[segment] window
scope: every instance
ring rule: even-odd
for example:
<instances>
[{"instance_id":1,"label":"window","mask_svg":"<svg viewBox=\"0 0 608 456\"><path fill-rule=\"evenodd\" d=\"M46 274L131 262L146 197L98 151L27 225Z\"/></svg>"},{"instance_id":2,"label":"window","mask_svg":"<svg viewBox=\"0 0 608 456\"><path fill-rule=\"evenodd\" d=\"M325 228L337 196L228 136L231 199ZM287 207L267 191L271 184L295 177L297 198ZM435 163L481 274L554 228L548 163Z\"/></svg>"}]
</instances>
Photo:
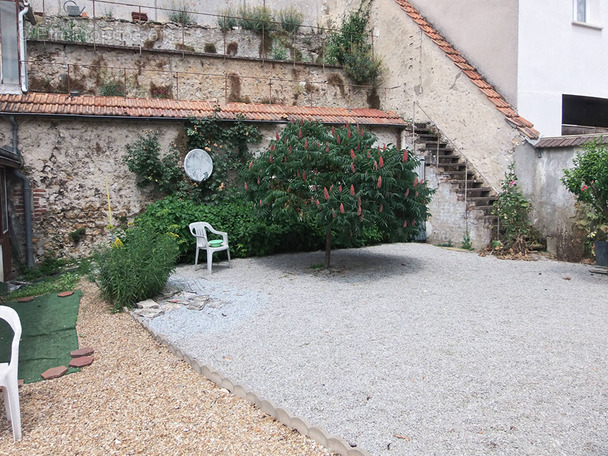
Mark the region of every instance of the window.
<instances>
[{"instance_id":1,"label":"window","mask_svg":"<svg viewBox=\"0 0 608 456\"><path fill-rule=\"evenodd\" d=\"M575 0L575 20L578 22L587 22L587 0Z\"/></svg>"}]
</instances>

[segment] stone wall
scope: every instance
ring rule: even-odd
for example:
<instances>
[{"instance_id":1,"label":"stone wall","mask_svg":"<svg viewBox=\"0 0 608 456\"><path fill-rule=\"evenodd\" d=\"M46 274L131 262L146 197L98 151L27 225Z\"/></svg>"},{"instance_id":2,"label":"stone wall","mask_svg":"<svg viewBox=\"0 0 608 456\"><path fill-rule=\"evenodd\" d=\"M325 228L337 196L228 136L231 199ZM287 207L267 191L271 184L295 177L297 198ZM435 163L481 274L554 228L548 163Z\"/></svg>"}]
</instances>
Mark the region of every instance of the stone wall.
<instances>
[{"instance_id":1,"label":"stone wall","mask_svg":"<svg viewBox=\"0 0 608 456\"><path fill-rule=\"evenodd\" d=\"M224 58L220 56L152 50L138 50L110 47L30 41L28 48L29 63L28 67L30 92L67 93L73 91L85 94L125 95L131 97L148 97L216 101L222 104L229 102L247 102L292 105L359 108L377 107L374 88L352 87L339 68L256 59Z\"/></svg>"},{"instance_id":2,"label":"stone wall","mask_svg":"<svg viewBox=\"0 0 608 456\"><path fill-rule=\"evenodd\" d=\"M105 120L101 119L18 117L19 131L19 147L25 162L24 173L29 177L33 191L35 214L33 222L34 240L34 255L39 261L44 254L80 256L89 253L94 244L107 238L107 225L123 226L157 197L149 190L136 187L136 175L131 173L123 162L127 144L133 143L147 130L157 131L162 151L168 151L171 143L176 144L183 159L187 151L184 123L180 121L155 121L120 119ZM12 178L9 187L12 221L16 233L24 234L21 183ZM283 126L282 124L257 124L264 139L251 149L255 151L265 148ZM379 143L398 143L400 133L396 128L369 128L379 137ZM12 130L7 118L0 119L0 144L11 144ZM73 243L68 234L80 228L85 228L85 235L79 243ZM24 251L24 241L22 236L18 241L18 253ZM108 192L112 211L112 222L108 208Z\"/></svg>"}]
</instances>

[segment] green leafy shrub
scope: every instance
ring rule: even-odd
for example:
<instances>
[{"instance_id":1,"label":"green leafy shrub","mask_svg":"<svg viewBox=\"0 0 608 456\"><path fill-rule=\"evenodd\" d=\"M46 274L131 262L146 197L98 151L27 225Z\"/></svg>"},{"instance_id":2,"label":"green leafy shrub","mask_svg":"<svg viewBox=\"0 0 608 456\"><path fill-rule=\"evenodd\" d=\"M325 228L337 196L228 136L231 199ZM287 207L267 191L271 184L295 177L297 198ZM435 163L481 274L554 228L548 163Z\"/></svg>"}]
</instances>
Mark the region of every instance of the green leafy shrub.
<instances>
[{"instance_id":1,"label":"green leafy shrub","mask_svg":"<svg viewBox=\"0 0 608 456\"><path fill-rule=\"evenodd\" d=\"M82 239L86 232L86 228L82 227L80 227L73 231L68 233L69 238L76 244L80 242L81 238Z\"/></svg>"},{"instance_id":2,"label":"green leafy shrub","mask_svg":"<svg viewBox=\"0 0 608 456\"><path fill-rule=\"evenodd\" d=\"M263 6L244 6L238 8L238 13L237 24L243 29L253 31L257 33L268 33L276 29L276 25L274 21L271 9Z\"/></svg>"},{"instance_id":3,"label":"green leafy shrub","mask_svg":"<svg viewBox=\"0 0 608 456\"><path fill-rule=\"evenodd\" d=\"M169 21L185 25L195 24L196 22L192 15L184 8L180 8L182 9L172 11L169 15Z\"/></svg>"},{"instance_id":4,"label":"green leafy shrub","mask_svg":"<svg viewBox=\"0 0 608 456\"><path fill-rule=\"evenodd\" d=\"M378 84L382 70L382 63L380 59L373 55L371 44L368 44L366 28L369 20L370 4L363 2L357 10L343 19L340 30L330 33L324 56L327 63L341 65L350 79L357 84Z\"/></svg>"},{"instance_id":5,"label":"green leafy shrub","mask_svg":"<svg viewBox=\"0 0 608 456\"><path fill-rule=\"evenodd\" d=\"M235 16L235 12L230 8L219 11L219 16L216 18L217 24L221 31L224 32L229 31L237 27L238 23L237 19Z\"/></svg>"},{"instance_id":6,"label":"green leafy shrub","mask_svg":"<svg viewBox=\"0 0 608 456\"><path fill-rule=\"evenodd\" d=\"M199 204L190 200L173 197L168 197L148 205L144 213L136 218L136 225L159 231L170 231L176 234L181 258L187 260L194 255L195 239L191 234L188 227L191 222L204 221L210 223L214 228L228 233L231 255L235 257L258 256L270 254L280 250L283 239L290 228L270 223L263 219L257 217L253 209L253 205L245 201L236 199L218 204Z\"/></svg>"},{"instance_id":7,"label":"green leafy shrub","mask_svg":"<svg viewBox=\"0 0 608 456\"><path fill-rule=\"evenodd\" d=\"M112 79L104 82L101 86L99 90L100 90L100 95L105 96L117 96L122 97L126 96L126 91L124 82L116 79Z\"/></svg>"},{"instance_id":8,"label":"green leafy shrub","mask_svg":"<svg viewBox=\"0 0 608 456\"><path fill-rule=\"evenodd\" d=\"M606 240L608 236L608 146L596 140L583 146L583 153L579 152L573 160L574 168L565 170L562 182L568 189L586 209L588 226L588 235L591 240Z\"/></svg>"},{"instance_id":9,"label":"green leafy shrub","mask_svg":"<svg viewBox=\"0 0 608 456\"><path fill-rule=\"evenodd\" d=\"M280 10L278 14L278 21L282 30L288 33L293 34L297 33L303 21L303 13L294 7L292 6L285 9Z\"/></svg>"},{"instance_id":10,"label":"green leafy shrub","mask_svg":"<svg viewBox=\"0 0 608 456\"><path fill-rule=\"evenodd\" d=\"M526 254L529 249L529 245L537 239L537 235L529 220L529 214L531 210L531 205L522 193L518 185L518 180L514 170L515 163L512 163L505 174L505 178L501 183L501 191L497 200L494 204L493 210L493 214L497 216L499 229L499 240L501 241L502 251L514 254Z\"/></svg>"},{"instance_id":11,"label":"green leafy shrub","mask_svg":"<svg viewBox=\"0 0 608 456\"><path fill-rule=\"evenodd\" d=\"M360 128L348 125L330 130L324 125L312 122L290 123L270 144L269 148L243 170L244 186L249 193L262 217L279 225L294 225L300 223L321 227L325 243L325 266L329 267L332 244L336 239L341 245L352 245L361 238L365 226L376 227L379 231L373 236L382 237L386 233L396 240L409 240L418 230L417 220L424 221L428 218L427 205L433 191L420 181L414 170L419 162L414 156L391 145L381 148L375 146L376 137Z\"/></svg>"},{"instance_id":12,"label":"green leafy shrub","mask_svg":"<svg viewBox=\"0 0 608 456\"><path fill-rule=\"evenodd\" d=\"M111 247L100 247L92 257L97 269L94 278L101 291L103 297L113 303L113 311L119 311L124 307L130 308L139 301L154 297L164 289L169 276L174 269L179 250L175 236L169 232L159 232L148 227L135 227L128 229L119 235Z\"/></svg>"},{"instance_id":13,"label":"green leafy shrub","mask_svg":"<svg viewBox=\"0 0 608 456\"><path fill-rule=\"evenodd\" d=\"M279 43L274 43L273 46L271 53L271 58L275 60L287 60L290 51Z\"/></svg>"},{"instance_id":14,"label":"green leafy shrub","mask_svg":"<svg viewBox=\"0 0 608 456\"><path fill-rule=\"evenodd\" d=\"M173 148L167 155L161 156L160 149L160 145L156 133L148 131L133 144L127 145L127 153L123 160L129 170L137 175L137 185L141 187L151 185L154 190L162 194L171 194L175 193L182 194L185 190L185 184L183 176L183 172L179 164L179 157L177 151Z\"/></svg>"}]
</instances>

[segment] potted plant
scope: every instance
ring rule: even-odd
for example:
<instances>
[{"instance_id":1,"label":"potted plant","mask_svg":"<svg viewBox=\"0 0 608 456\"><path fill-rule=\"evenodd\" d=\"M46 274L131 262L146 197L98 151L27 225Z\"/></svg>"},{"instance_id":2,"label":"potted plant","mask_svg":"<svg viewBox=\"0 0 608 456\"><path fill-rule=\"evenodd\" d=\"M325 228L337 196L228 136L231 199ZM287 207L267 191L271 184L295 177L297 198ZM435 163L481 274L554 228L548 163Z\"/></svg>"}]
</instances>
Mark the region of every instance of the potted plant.
<instances>
[{"instance_id":1,"label":"potted plant","mask_svg":"<svg viewBox=\"0 0 608 456\"><path fill-rule=\"evenodd\" d=\"M576 197L578 201L586 205L590 210L589 238L594 241L596 260L598 265L608 266L608 146L602 137L583 145L583 151L577 153L573 160L574 168L564 170L564 176L561 181Z\"/></svg>"}]
</instances>

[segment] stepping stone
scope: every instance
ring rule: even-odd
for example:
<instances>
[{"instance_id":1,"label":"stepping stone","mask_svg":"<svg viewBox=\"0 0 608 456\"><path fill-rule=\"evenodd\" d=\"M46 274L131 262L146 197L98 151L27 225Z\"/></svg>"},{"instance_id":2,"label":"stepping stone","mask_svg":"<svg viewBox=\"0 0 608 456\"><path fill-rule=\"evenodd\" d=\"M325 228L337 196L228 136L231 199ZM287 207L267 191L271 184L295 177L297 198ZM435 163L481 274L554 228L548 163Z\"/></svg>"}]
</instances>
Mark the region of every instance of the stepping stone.
<instances>
[{"instance_id":1,"label":"stepping stone","mask_svg":"<svg viewBox=\"0 0 608 456\"><path fill-rule=\"evenodd\" d=\"M17 302L23 303L28 302L30 302L34 300L36 298L32 297L25 297L23 298L19 298Z\"/></svg>"},{"instance_id":2,"label":"stepping stone","mask_svg":"<svg viewBox=\"0 0 608 456\"><path fill-rule=\"evenodd\" d=\"M80 368L91 365L93 363L94 359L93 357L89 356L84 356L76 358L75 358L70 361L69 366L70 367L76 368Z\"/></svg>"},{"instance_id":3,"label":"stepping stone","mask_svg":"<svg viewBox=\"0 0 608 456\"><path fill-rule=\"evenodd\" d=\"M72 358L76 358L86 356L90 356L94 354L94 349L90 348L81 348L71 352L71 356Z\"/></svg>"},{"instance_id":4,"label":"stepping stone","mask_svg":"<svg viewBox=\"0 0 608 456\"><path fill-rule=\"evenodd\" d=\"M65 291L67 292L62 292L57 295L59 297L67 297L72 295L75 293L72 291Z\"/></svg>"},{"instance_id":5,"label":"stepping stone","mask_svg":"<svg viewBox=\"0 0 608 456\"><path fill-rule=\"evenodd\" d=\"M57 367L51 368L41 374L42 378L46 380L62 377L61 376L68 372L68 368L64 366L59 366Z\"/></svg>"}]
</instances>

